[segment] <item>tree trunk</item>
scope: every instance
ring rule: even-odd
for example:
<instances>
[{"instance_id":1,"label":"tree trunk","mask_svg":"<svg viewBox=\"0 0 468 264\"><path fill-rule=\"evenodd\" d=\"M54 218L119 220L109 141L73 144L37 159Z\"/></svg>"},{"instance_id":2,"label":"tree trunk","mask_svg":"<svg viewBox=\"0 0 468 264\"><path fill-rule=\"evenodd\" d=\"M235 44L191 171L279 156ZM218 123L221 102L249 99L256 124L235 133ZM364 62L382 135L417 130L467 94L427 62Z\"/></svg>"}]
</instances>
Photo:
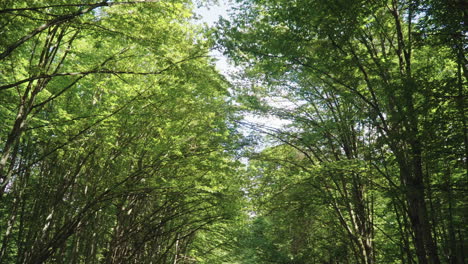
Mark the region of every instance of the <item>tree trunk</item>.
<instances>
[{"instance_id":1,"label":"tree trunk","mask_svg":"<svg viewBox=\"0 0 468 264\"><path fill-rule=\"evenodd\" d=\"M406 187L406 191L405 193L408 206L408 214L412 230L414 234L414 244L419 263L424 264L437 264L441 262L438 257L437 250L432 235L430 222L428 218L427 208L425 198L425 190L423 179L421 152L418 142L413 142L411 163L409 164L401 156L398 160L400 168L400 176Z\"/></svg>"}]
</instances>

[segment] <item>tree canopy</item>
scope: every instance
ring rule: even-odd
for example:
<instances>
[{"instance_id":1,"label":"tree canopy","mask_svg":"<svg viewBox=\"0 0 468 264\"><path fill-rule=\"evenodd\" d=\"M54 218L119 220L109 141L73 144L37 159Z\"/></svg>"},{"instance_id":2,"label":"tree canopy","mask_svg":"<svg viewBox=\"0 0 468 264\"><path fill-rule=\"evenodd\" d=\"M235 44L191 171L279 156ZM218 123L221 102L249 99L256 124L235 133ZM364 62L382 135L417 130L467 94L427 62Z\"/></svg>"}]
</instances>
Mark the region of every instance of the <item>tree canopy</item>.
<instances>
[{"instance_id":1,"label":"tree canopy","mask_svg":"<svg viewBox=\"0 0 468 264\"><path fill-rule=\"evenodd\" d=\"M468 191L467 80L467 6L463 1L407 0L237 0L229 18L222 18L214 29L195 23L195 4L212 5L211 1L170 0L100 1L24 1L4 0L0 6L0 263L214 263L246 264L373 263L465 263L468 259L467 198ZM236 74L228 78L219 73L209 52L218 48L238 66ZM281 129L247 122L242 115L258 115L287 121Z\"/></svg>"},{"instance_id":2,"label":"tree canopy","mask_svg":"<svg viewBox=\"0 0 468 264\"><path fill-rule=\"evenodd\" d=\"M254 111L275 115L291 121L290 127L277 131L265 128L266 132L276 138L280 145L255 156L252 165L256 171L254 190L262 198L258 208L272 222L271 241L282 238L283 252L290 259L276 263L394 263L464 263L466 247L466 196L467 178L466 85L468 78L466 51L466 5L458 1L343 1L301 0L295 1L245 0L240 2L231 19L222 21L216 35L226 54L245 69L244 78L250 78L250 84L238 89L239 99ZM275 107L268 98L281 96L290 102L293 108ZM298 226L299 241L293 232ZM316 243L316 237L329 237ZM286 235L279 230L289 227Z\"/></svg>"},{"instance_id":3,"label":"tree canopy","mask_svg":"<svg viewBox=\"0 0 468 264\"><path fill-rule=\"evenodd\" d=\"M208 55L209 43L201 28L192 24L191 2L185 1L131 1L127 2L59 1L36 1L32 4L25 1L2 1L1 6L1 85L0 108L2 123L0 130L1 148L0 178L1 188L0 226L1 230L0 263L171 263L203 260L205 248L217 246L214 240L199 244L197 235L205 233L216 239L226 223L237 217L243 200L237 169L240 165L236 153L238 138L234 122L237 118L228 98L228 83L215 69Z\"/></svg>"}]
</instances>

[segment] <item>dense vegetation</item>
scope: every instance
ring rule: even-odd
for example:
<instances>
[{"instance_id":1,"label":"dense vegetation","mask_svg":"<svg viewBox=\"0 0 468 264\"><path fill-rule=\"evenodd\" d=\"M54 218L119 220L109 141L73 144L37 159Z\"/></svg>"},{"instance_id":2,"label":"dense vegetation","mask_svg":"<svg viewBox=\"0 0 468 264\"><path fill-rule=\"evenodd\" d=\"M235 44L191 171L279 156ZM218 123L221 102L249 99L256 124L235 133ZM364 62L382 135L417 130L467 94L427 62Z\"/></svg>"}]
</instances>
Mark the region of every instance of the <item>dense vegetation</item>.
<instances>
[{"instance_id":1,"label":"dense vegetation","mask_svg":"<svg viewBox=\"0 0 468 264\"><path fill-rule=\"evenodd\" d=\"M239 90L240 100L250 109L259 113L272 114L291 121L291 126L281 131L265 130L281 143L251 158L252 199L260 216L251 226L266 239L258 245L257 263L464 263L467 259L467 195L468 165L467 154L466 97L468 76L467 51L467 5L461 1L421 1L375 0L371 1L311 0L244 0L230 21L223 21L218 36L227 53L245 69L245 77L251 80L249 86ZM296 107L279 108L269 103L268 97L282 97Z\"/></svg>"},{"instance_id":2,"label":"dense vegetation","mask_svg":"<svg viewBox=\"0 0 468 264\"><path fill-rule=\"evenodd\" d=\"M194 3L188 0L85 1L7 0L0 3L0 263L286 263L464 263L468 261L468 150L466 92L468 78L467 45L467 6L463 1L413 0L239 0L230 17L220 21L216 29L205 29L193 22ZM231 83L216 71L208 51L219 47L240 69ZM280 129L242 122L242 114L274 116L290 122ZM257 136L245 136L246 129L269 139L268 144L256 145ZM280 107L272 103L278 98L287 102Z\"/></svg>"},{"instance_id":3,"label":"dense vegetation","mask_svg":"<svg viewBox=\"0 0 468 264\"><path fill-rule=\"evenodd\" d=\"M217 246L216 237L221 236L225 221L235 218L242 197L237 171L235 117L227 97L227 82L217 73L207 57L208 47L202 32L190 24L192 14L186 1L154 1L150 3L114 3L85 1L1 1L2 44L0 113L1 117L1 201L0 214L1 240L0 263L162 263L191 262L205 255L205 251ZM205 241L202 235L213 237Z\"/></svg>"}]
</instances>

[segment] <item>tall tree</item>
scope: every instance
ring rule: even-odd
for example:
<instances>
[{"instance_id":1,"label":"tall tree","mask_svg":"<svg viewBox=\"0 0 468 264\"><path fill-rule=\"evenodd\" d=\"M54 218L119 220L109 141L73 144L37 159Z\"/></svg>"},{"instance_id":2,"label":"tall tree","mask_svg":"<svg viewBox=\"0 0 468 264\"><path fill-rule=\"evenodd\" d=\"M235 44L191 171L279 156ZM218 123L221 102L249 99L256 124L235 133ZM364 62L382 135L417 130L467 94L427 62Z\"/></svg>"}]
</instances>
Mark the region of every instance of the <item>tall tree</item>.
<instances>
[{"instance_id":1,"label":"tall tree","mask_svg":"<svg viewBox=\"0 0 468 264\"><path fill-rule=\"evenodd\" d=\"M200 241L197 234L208 233L236 217L242 198L236 168L241 165L236 159L237 137L234 121L236 117L228 98L228 83L216 71L207 54L209 46L202 30L190 24L192 18L191 1L101 1L37 1L33 2L3 1L0 5L1 42L0 47L0 114L1 118L0 139L0 196L0 263L185 263L187 259L203 258L194 249Z\"/></svg>"},{"instance_id":2,"label":"tall tree","mask_svg":"<svg viewBox=\"0 0 468 264\"><path fill-rule=\"evenodd\" d=\"M464 262L464 257L459 254L466 230L460 221L449 228L460 230L460 238L446 239L445 231L439 232L441 214L433 207L437 199L450 199L448 211L453 212L456 203L457 219L463 219L464 187L466 183L466 118L464 108L466 79L462 79L464 57L460 43L464 37L460 25L464 23L464 12L458 9L455 2L446 5L430 1L322 1L318 0L286 1L253 0L241 2L231 21L223 20L218 35L226 53L236 61L245 65L251 76L264 78L265 82L276 94L278 90L309 108L315 107L312 114L304 107L291 117L280 112L280 116L291 118L301 137L306 138L310 131L324 130L322 138L313 137L312 142L296 144L303 153L312 157L311 162L328 163L331 158L342 160L341 154L352 160L373 164L377 173L387 181L384 187L398 193L393 201L400 222L402 241L412 240L418 263L440 263L446 248L450 248L450 262ZM442 35L447 28L456 29L449 38L435 45L436 37L428 33ZM410 245L401 248L407 252L405 261L412 262ZM448 156L451 162L449 168L437 165ZM331 123L337 130L323 122L323 116L332 116ZM375 150L354 152L356 145ZM324 97L321 106L308 98ZM366 139L354 140L367 134L372 135L373 141ZM447 189L438 189L439 183L444 182L443 175ZM290 143L299 137L291 137L282 141ZM353 184L356 179L342 179L348 184ZM342 106L353 109L344 115ZM307 128L302 125L304 118L309 119ZM444 155L433 146L444 147ZM457 192L453 186L464 186ZM446 139L452 139L459 143L453 144ZM457 15L449 19L449 12ZM438 12L439 5L446 7ZM444 241L452 241L451 247ZM357 184L358 189L367 187ZM442 122L439 115L445 116ZM359 130L360 124L366 125ZM366 223L373 224L373 219Z\"/></svg>"}]
</instances>

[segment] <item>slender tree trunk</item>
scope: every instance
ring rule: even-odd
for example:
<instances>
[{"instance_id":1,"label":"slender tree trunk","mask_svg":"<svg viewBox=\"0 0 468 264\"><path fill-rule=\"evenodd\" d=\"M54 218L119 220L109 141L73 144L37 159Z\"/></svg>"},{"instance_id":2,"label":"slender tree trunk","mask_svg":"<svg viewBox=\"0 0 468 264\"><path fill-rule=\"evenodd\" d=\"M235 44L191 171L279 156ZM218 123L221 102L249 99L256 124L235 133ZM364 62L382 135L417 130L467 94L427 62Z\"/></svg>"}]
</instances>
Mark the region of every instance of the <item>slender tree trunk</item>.
<instances>
[{"instance_id":1,"label":"slender tree trunk","mask_svg":"<svg viewBox=\"0 0 468 264\"><path fill-rule=\"evenodd\" d=\"M410 165L405 160L399 159L400 169L400 175L406 186L406 198L408 205L408 214L412 230L414 234L414 243L419 264L437 264L441 262L438 257L437 250L432 235L430 222L428 217L427 206L425 201L425 197L421 156L421 152L416 142L416 147L413 147L413 151Z\"/></svg>"}]
</instances>

